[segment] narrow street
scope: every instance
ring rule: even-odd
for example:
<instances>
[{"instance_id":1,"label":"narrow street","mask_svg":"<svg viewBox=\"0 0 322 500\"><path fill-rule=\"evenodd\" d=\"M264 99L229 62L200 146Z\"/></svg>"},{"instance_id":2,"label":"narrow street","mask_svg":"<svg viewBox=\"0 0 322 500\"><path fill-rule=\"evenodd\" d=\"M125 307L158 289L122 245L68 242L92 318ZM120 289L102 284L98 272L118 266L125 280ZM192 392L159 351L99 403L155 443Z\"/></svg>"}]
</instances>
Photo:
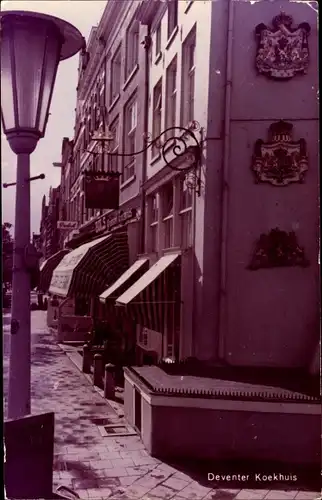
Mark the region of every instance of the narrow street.
<instances>
[{"instance_id":1,"label":"narrow street","mask_svg":"<svg viewBox=\"0 0 322 500\"><path fill-rule=\"evenodd\" d=\"M173 467L149 456L138 436L102 437L95 421L100 418L108 419L109 423L123 423L122 415L116 413L109 403L103 399L54 340L46 325L46 314L41 311L32 311L32 413L51 411L55 411L55 440L54 489L63 484L77 491L81 499L95 499L118 498L124 500L143 499L204 500L313 500L318 498L318 493L295 490L291 491L260 489L252 490L223 487L211 488L215 484L207 481L207 471L188 472L181 468ZM5 406L8 383L10 336L9 330L10 316L7 312L3 317L4 331L4 384Z\"/></svg>"}]
</instances>

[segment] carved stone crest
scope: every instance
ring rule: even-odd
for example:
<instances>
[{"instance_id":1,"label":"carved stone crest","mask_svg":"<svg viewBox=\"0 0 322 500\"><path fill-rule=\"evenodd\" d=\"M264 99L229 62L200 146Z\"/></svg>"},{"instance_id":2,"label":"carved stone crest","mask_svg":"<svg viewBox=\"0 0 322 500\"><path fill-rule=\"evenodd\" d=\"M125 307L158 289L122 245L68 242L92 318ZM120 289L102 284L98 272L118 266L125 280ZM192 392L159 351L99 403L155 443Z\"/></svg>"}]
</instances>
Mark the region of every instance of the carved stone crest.
<instances>
[{"instance_id":1,"label":"carved stone crest","mask_svg":"<svg viewBox=\"0 0 322 500\"><path fill-rule=\"evenodd\" d=\"M256 243L253 255L248 269L253 270L257 270L261 268L286 267L294 266L307 267L309 263L305 256L304 251L298 244L295 232L287 232L276 228L271 230L268 234L261 234L260 237Z\"/></svg>"},{"instance_id":2,"label":"carved stone crest","mask_svg":"<svg viewBox=\"0 0 322 500\"><path fill-rule=\"evenodd\" d=\"M292 28L293 18L282 11L278 16L274 17L272 22L273 28L268 27L262 23L256 27L255 32L258 39L258 45L256 59L256 67L259 72L269 77L276 79L290 79L298 73L305 73L309 63L309 56L308 37L311 29L308 23L300 23L297 28Z\"/></svg>"},{"instance_id":3,"label":"carved stone crest","mask_svg":"<svg viewBox=\"0 0 322 500\"><path fill-rule=\"evenodd\" d=\"M260 139L255 142L254 153L252 161L252 169L255 175L256 182L268 182L275 186L285 186L293 182L303 182L305 173L308 169L308 162L306 142L303 138L295 142L292 139L293 125L282 120L269 126L268 143Z\"/></svg>"}]
</instances>

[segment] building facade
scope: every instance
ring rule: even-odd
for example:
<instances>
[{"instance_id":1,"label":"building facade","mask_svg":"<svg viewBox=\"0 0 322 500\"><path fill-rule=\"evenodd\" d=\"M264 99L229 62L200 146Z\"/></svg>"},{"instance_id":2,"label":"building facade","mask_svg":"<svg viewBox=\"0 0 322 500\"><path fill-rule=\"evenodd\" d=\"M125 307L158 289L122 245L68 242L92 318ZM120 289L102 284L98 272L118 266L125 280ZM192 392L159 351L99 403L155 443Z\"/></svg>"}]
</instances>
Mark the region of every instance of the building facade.
<instances>
[{"instance_id":1,"label":"building facade","mask_svg":"<svg viewBox=\"0 0 322 500\"><path fill-rule=\"evenodd\" d=\"M68 187L69 199L66 209L70 220L77 221L79 234L82 236L79 242L108 230L109 220L135 209L138 217L140 212L141 157L131 157L131 152L142 149L143 139L143 124L142 120L144 92L141 85L140 76L144 62L140 60L139 45L144 36L144 31L135 18L136 3L130 2L117 5L111 1L106 7L98 27L93 28L86 47L80 57L75 127L73 143L73 160L68 170L70 178ZM98 172L118 172L120 177L119 210L85 208L84 177L85 171ZM101 147L93 138L99 131L110 134L111 139L106 146L111 153L123 152L128 155L123 157L113 156L103 153ZM129 229L133 241L129 247L134 248L133 261L138 251L137 228ZM67 176L67 171L62 175Z\"/></svg>"},{"instance_id":2,"label":"building facade","mask_svg":"<svg viewBox=\"0 0 322 500\"><path fill-rule=\"evenodd\" d=\"M42 210L40 226L40 236L38 240L38 246L42 254L41 263L59 251L59 230L57 227L57 223L59 219L60 193L60 186L54 188L50 187L48 198L48 206L46 203L46 196L43 197L42 206Z\"/></svg>"},{"instance_id":3,"label":"building facade","mask_svg":"<svg viewBox=\"0 0 322 500\"><path fill-rule=\"evenodd\" d=\"M132 289L120 303L119 313L136 317L138 350L143 361L145 354L155 361L167 357L178 359L192 357L230 365L305 368L316 345L318 309L318 182L317 141L318 119L317 96L317 33L316 10L301 2L278 1L238 2L224 0L215 2L177 1L166 2L145 0L141 2L108 3L98 27L94 28L80 59L75 128L70 165L64 171L66 220L77 221L79 234L64 243L73 248L116 230L127 230L130 267L140 256L148 260L151 283L154 265L168 261L170 272L159 279L157 287L148 293ZM84 174L87 169L93 172L120 172L119 209L87 209L85 201ZM177 132L172 127L183 127L192 133L185 142L189 148L197 148L200 155L193 166L170 144ZM283 258L254 265L253 260L263 235ZM309 267L288 259L288 245L278 239L297 239L299 248L304 248ZM272 152L274 168L295 170L291 182L283 172L277 181L267 159L268 150ZM95 134L109 134L108 151L103 154ZM155 142L147 149L148 134L152 141L161 136L165 149ZM267 38L273 44L280 39L273 52L266 48ZM296 48L288 46L296 38Z\"/></svg>"},{"instance_id":4,"label":"building facade","mask_svg":"<svg viewBox=\"0 0 322 500\"><path fill-rule=\"evenodd\" d=\"M146 251L157 255L157 262L178 263L180 270L175 281L168 280L168 286L179 291L176 319L171 318L172 294L162 294L161 301L166 302L163 328L156 332L145 329L139 342L146 348L153 344L162 356L175 354L175 359L194 356L203 362L165 368L144 366L125 369L125 416L139 431L146 449L155 457L222 460L223 456L243 460L271 460L288 463L301 456L301 463L313 464L320 461L320 452L316 444L320 422L317 396L308 403L302 383L307 380L309 386L318 385L309 375L314 359L316 376L319 348L319 253L318 68L317 2L219 0L212 2L155 2L141 1L140 21L149 26L152 38L150 72L149 127L153 136L174 124L190 128L192 122L201 142L200 175L196 188L187 175L193 170L179 163L166 166L159 148L149 152L146 184ZM127 305L138 300L133 286L116 301ZM298 428L308 428L308 439L295 445ZM152 276L153 265L135 287L145 287ZM291 378L301 396L284 392ZM159 304L160 299L155 288L146 300ZM187 221L191 209L192 230ZM150 308L149 316L158 313Z\"/></svg>"}]
</instances>

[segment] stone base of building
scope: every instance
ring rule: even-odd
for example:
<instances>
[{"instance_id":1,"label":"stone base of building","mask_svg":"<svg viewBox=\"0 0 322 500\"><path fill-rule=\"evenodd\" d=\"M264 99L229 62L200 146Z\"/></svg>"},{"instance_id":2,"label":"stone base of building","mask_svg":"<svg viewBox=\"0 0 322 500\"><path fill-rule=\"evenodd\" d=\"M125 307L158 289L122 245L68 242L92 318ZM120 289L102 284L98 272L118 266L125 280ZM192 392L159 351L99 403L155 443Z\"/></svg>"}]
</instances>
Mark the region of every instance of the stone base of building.
<instances>
[{"instance_id":1,"label":"stone base of building","mask_svg":"<svg viewBox=\"0 0 322 500\"><path fill-rule=\"evenodd\" d=\"M223 461L235 460L246 461L266 461L288 464L299 464L314 467L320 463L320 429L321 409L317 398L272 387L259 387L255 385L229 381L212 381L222 386L222 391L213 392L211 387L207 389L207 378L170 376L157 366L145 366L138 368L125 368L125 390L124 394L125 416L128 422L140 432L144 444L149 453L157 458ZM242 384L243 396L239 389Z\"/></svg>"}]
</instances>

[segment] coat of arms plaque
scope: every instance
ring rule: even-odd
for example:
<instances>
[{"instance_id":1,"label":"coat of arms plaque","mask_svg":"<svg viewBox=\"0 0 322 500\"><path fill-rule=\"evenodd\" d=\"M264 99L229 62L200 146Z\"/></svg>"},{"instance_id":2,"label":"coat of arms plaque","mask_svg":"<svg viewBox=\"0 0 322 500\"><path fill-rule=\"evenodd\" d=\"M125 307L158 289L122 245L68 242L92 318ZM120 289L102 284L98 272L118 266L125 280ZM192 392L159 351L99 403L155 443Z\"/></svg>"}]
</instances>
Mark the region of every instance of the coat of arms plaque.
<instances>
[{"instance_id":1,"label":"coat of arms plaque","mask_svg":"<svg viewBox=\"0 0 322 500\"><path fill-rule=\"evenodd\" d=\"M303 248L299 246L296 235L294 231L288 232L275 228L268 233L260 235L259 239L256 241L254 251L248 269L251 270L257 270L263 268L286 267L296 266L305 267L309 266L309 262L305 255Z\"/></svg>"},{"instance_id":2,"label":"coat of arms plaque","mask_svg":"<svg viewBox=\"0 0 322 500\"><path fill-rule=\"evenodd\" d=\"M297 28L292 28L293 18L282 11L280 14L274 17L272 22L273 28L268 27L262 23L257 26L255 32L258 39L258 45L256 57L256 67L259 72L267 76L275 79L284 80L292 78L298 73L306 73L309 62L309 56L308 37L310 33L310 25L306 22L299 24Z\"/></svg>"},{"instance_id":3,"label":"coat of arms plaque","mask_svg":"<svg viewBox=\"0 0 322 500\"><path fill-rule=\"evenodd\" d=\"M296 142L292 141L292 135L293 125L282 120L272 124L269 128L269 142L265 142L260 139L256 141L254 151L252 162L252 169L255 175L256 182L268 182L275 186L285 186L293 182L303 182L305 173L308 169L308 160L307 153L306 142L303 138Z\"/></svg>"}]
</instances>

